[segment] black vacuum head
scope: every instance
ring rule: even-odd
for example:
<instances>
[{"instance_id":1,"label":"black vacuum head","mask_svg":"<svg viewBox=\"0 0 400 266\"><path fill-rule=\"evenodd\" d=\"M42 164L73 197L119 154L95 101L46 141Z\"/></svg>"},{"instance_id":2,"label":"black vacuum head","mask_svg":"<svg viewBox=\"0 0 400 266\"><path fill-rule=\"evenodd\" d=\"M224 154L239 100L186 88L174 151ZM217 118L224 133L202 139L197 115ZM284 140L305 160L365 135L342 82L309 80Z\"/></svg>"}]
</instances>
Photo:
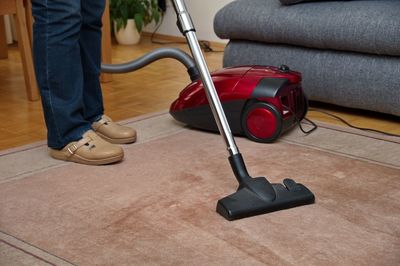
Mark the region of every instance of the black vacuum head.
<instances>
[{"instance_id":1,"label":"black vacuum head","mask_svg":"<svg viewBox=\"0 0 400 266\"><path fill-rule=\"evenodd\" d=\"M226 197L219 200L217 204L217 212L229 221L247 217L276 211L313 203L315 200L314 194L305 186L290 179L284 179L283 184L271 184L266 178L262 177L253 178L249 176L242 157L240 153L229 157L230 164L239 183L239 187L236 192Z\"/></svg>"},{"instance_id":2,"label":"black vacuum head","mask_svg":"<svg viewBox=\"0 0 400 266\"><path fill-rule=\"evenodd\" d=\"M253 178L251 182L254 184L252 189L246 186L238 187L240 188L236 192L218 201L217 206L217 212L229 221L256 215L267 213L299 206L314 203L315 198L312 192L305 186L297 183L291 179L286 179L283 181L284 185L280 184L272 184L273 193L268 192L266 197L262 194L255 192L253 187L259 187L262 191L269 185L265 186L266 182L270 183L263 177L259 177L257 178Z\"/></svg>"}]
</instances>

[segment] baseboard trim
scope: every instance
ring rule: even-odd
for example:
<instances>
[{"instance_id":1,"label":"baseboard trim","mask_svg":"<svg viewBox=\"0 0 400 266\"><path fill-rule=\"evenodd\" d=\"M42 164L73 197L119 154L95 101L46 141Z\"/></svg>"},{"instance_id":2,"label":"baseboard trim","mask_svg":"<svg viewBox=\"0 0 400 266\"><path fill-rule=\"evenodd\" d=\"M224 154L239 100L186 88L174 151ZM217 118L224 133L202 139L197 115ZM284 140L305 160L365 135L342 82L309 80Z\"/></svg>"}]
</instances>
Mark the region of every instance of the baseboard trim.
<instances>
[{"instance_id":1,"label":"baseboard trim","mask_svg":"<svg viewBox=\"0 0 400 266\"><path fill-rule=\"evenodd\" d=\"M163 41L176 42L185 42L186 44L186 41L184 37L168 35L165 34L155 33L154 36L157 40ZM227 44L222 42L208 41L211 46L214 50L224 50ZM150 32L142 32L142 35L145 37L152 38L150 37L154 34Z\"/></svg>"}]
</instances>

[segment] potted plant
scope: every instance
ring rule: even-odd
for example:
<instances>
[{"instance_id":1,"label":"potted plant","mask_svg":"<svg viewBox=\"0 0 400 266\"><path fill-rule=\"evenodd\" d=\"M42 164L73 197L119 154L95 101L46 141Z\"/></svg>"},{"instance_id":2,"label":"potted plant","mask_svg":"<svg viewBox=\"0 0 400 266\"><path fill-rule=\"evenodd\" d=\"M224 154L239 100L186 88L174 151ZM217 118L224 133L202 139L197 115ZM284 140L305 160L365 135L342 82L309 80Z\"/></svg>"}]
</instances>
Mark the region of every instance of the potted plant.
<instances>
[{"instance_id":1,"label":"potted plant","mask_svg":"<svg viewBox=\"0 0 400 266\"><path fill-rule=\"evenodd\" d=\"M158 23L161 16L157 0L110 0L110 17L116 39L121 44L128 45L137 44L140 40L140 35L144 26L154 21Z\"/></svg>"}]
</instances>

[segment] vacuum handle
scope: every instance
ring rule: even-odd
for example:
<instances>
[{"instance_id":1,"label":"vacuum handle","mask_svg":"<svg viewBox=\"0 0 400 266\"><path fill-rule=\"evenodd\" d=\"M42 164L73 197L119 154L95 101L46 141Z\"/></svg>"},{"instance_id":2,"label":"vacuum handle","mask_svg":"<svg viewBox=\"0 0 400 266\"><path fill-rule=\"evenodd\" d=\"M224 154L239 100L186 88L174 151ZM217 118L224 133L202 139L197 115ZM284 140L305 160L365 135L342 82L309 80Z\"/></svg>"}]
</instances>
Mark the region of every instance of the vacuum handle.
<instances>
[{"instance_id":1,"label":"vacuum handle","mask_svg":"<svg viewBox=\"0 0 400 266\"><path fill-rule=\"evenodd\" d=\"M239 151L235 142L224 112L209 71L197 38L192 20L183 0L172 0L173 5L178 18L178 27L187 40L190 49L200 75L206 94L209 103L215 120L218 127L219 131L225 142L230 156L239 154Z\"/></svg>"}]
</instances>

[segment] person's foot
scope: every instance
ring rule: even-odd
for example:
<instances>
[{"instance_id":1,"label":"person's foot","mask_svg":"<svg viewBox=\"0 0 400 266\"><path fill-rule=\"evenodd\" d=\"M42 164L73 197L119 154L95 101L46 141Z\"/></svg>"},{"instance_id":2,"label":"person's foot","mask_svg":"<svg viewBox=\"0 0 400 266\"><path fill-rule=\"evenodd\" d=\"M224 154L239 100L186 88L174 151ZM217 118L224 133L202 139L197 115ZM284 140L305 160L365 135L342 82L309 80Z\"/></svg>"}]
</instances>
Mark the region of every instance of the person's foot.
<instances>
[{"instance_id":1,"label":"person's foot","mask_svg":"<svg viewBox=\"0 0 400 266\"><path fill-rule=\"evenodd\" d=\"M60 150L50 149L50 156L56 159L84 164L93 165L101 165L113 163L123 160L124 154L123 149L119 146L108 142L104 140L96 134L93 130L88 130L79 141L75 141L70 143Z\"/></svg>"},{"instance_id":2,"label":"person's foot","mask_svg":"<svg viewBox=\"0 0 400 266\"><path fill-rule=\"evenodd\" d=\"M100 120L93 123L92 127L97 134L104 139L111 143L118 144L125 144L132 143L136 141L136 131L132 128L125 126L120 125L112 121L113 120L104 114Z\"/></svg>"}]
</instances>

